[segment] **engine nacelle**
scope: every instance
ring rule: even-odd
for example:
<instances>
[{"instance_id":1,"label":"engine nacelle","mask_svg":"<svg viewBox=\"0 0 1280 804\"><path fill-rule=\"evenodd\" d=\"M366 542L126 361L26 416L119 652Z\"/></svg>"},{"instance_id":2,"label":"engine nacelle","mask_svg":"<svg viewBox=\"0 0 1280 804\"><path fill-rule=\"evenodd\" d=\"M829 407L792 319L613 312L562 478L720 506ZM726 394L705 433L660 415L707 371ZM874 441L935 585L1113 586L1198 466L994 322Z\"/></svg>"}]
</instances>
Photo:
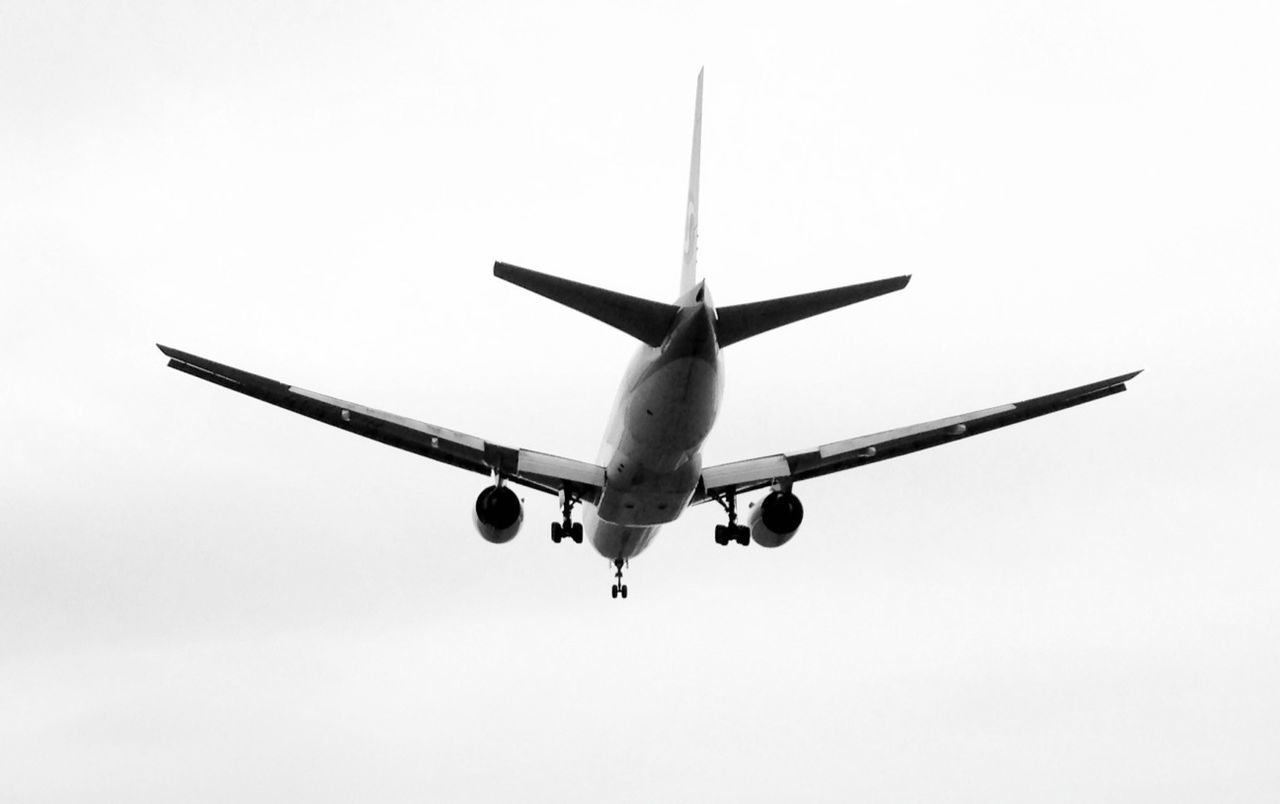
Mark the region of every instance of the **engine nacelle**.
<instances>
[{"instance_id":1,"label":"engine nacelle","mask_svg":"<svg viewBox=\"0 0 1280 804\"><path fill-rule=\"evenodd\" d=\"M473 521L477 530L486 541L497 544L509 542L517 535L523 520L523 510L521 502L514 491L506 486L490 486L481 491L476 499L472 514Z\"/></svg>"},{"instance_id":2,"label":"engine nacelle","mask_svg":"<svg viewBox=\"0 0 1280 804\"><path fill-rule=\"evenodd\" d=\"M798 497L789 492L773 491L751 509L748 522L751 537L758 546L769 548L779 547L789 541L797 531L803 519L803 507Z\"/></svg>"}]
</instances>

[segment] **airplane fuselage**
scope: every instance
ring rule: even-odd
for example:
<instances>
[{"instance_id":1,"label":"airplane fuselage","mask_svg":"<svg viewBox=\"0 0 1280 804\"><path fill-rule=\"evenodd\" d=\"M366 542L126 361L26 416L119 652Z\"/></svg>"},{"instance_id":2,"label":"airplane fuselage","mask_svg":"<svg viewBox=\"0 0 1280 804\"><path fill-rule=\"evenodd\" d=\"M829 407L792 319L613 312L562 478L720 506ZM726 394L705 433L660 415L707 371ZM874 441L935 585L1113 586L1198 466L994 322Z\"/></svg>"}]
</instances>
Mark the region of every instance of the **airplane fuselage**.
<instances>
[{"instance_id":1,"label":"airplane fuselage","mask_svg":"<svg viewBox=\"0 0 1280 804\"><path fill-rule=\"evenodd\" d=\"M716 419L723 385L722 364L715 333L715 310L703 283L698 284L679 299L680 310L666 340L658 347L642 346L633 357L621 384L597 462L606 469L604 486L596 504L585 506L583 526L594 548L610 560L629 559L645 549L663 524L676 520L691 501L701 474L701 448Z\"/></svg>"}]
</instances>

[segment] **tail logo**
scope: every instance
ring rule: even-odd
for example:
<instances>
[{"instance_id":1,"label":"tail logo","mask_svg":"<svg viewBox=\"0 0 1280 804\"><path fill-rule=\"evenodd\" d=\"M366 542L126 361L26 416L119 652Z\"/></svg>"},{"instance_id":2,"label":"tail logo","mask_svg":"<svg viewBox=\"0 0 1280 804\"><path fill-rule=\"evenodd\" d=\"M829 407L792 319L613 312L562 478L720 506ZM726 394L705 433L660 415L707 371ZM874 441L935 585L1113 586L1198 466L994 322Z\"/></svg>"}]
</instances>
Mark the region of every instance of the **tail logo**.
<instances>
[{"instance_id":1,"label":"tail logo","mask_svg":"<svg viewBox=\"0 0 1280 804\"><path fill-rule=\"evenodd\" d=\"M696 246L697 226L697 209L694 201L691 199L688 204L685 233L684 252L686 256L693 254Z\"/></svg>"}]
</instances>

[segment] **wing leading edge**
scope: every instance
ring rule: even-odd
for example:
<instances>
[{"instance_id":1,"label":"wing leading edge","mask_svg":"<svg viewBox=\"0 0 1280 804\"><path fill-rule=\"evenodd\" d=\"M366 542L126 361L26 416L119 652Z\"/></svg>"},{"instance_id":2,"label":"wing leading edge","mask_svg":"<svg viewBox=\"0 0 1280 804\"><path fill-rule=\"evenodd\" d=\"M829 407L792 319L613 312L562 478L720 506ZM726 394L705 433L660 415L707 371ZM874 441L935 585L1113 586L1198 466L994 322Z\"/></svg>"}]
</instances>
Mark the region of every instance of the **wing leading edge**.
<instances>
[{"instance_id":1,"label":"wing leading edge","mask_svg":"<svg viewBox=\"0 0 1280 804\"><path fill-rule=\"evenodd\" d=\"M596 465L535 451L503 446L477 437L292 386L169 347L156 344L169 359L169 367L232 390L370 439L434 460L486 475L497 472L510 481L553 495L563 491L587 501L596 501L604 481L604 469Z\"/></svg>"},{"instance_id":2,"label":"wing leading edge","mask_svg":"<svg viewBox=\"0 0 1280 804\"><path fill-rule=\"evenodd\" d=\"M700 503L722 495L742 493L771 486L775 483L792 483L904 455L1003 427L1125 391L1126 383L1141 372L1130 373L1040 397L919 424L834 442L804 451L767 456L709 467L703 470L701 483L691 504Z\"/></svg>"}]
</instances>

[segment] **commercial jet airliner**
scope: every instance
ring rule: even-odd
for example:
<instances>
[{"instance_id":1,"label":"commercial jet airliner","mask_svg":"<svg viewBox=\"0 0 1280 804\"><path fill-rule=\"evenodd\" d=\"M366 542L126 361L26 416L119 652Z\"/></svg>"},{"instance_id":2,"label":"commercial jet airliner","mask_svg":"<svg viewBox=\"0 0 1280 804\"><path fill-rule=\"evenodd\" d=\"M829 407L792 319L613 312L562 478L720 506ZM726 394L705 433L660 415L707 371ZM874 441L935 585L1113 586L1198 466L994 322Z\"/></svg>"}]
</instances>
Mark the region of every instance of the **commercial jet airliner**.
<instances>
[{"instance_id":1,"label":"commercial jet airliner","mask_svg":"<svg viewBox=\"0 0 1280 804\"><path fill-rule=\"evenodd\" d=\"M700 449L715 422L723 385L721 350L748 338L803 319L905 288L909 275L787 297L717 308L696 269L703 76L698 76L683 257L678 298L671 304L643 299L499 262L494 265L495 276L613 326L642 342L624 376L595 464L502 444L285 384L166 346L158 346L174 369L371 439L490 477L472 507L472 519L482 538L497 545L514 539L523 522L523 506L511 483L558 496L562 520L550 524L553 542L588 540L614 567L613 597L627 598L623 569L652 542L662 526L675 521L690 506L713 501L724 509L727 523L715 527L715 542L776 548L788 542L798 531L805 511L792 488L797 482L919 451L1119 393L1138 371L1043 396L888 431L834 441L817 447L704 467ZM740 496L760 489L766 492L740 525ZM582 522L573 522L573 509L582 505Z\"/></svg>"}]
</instances>

